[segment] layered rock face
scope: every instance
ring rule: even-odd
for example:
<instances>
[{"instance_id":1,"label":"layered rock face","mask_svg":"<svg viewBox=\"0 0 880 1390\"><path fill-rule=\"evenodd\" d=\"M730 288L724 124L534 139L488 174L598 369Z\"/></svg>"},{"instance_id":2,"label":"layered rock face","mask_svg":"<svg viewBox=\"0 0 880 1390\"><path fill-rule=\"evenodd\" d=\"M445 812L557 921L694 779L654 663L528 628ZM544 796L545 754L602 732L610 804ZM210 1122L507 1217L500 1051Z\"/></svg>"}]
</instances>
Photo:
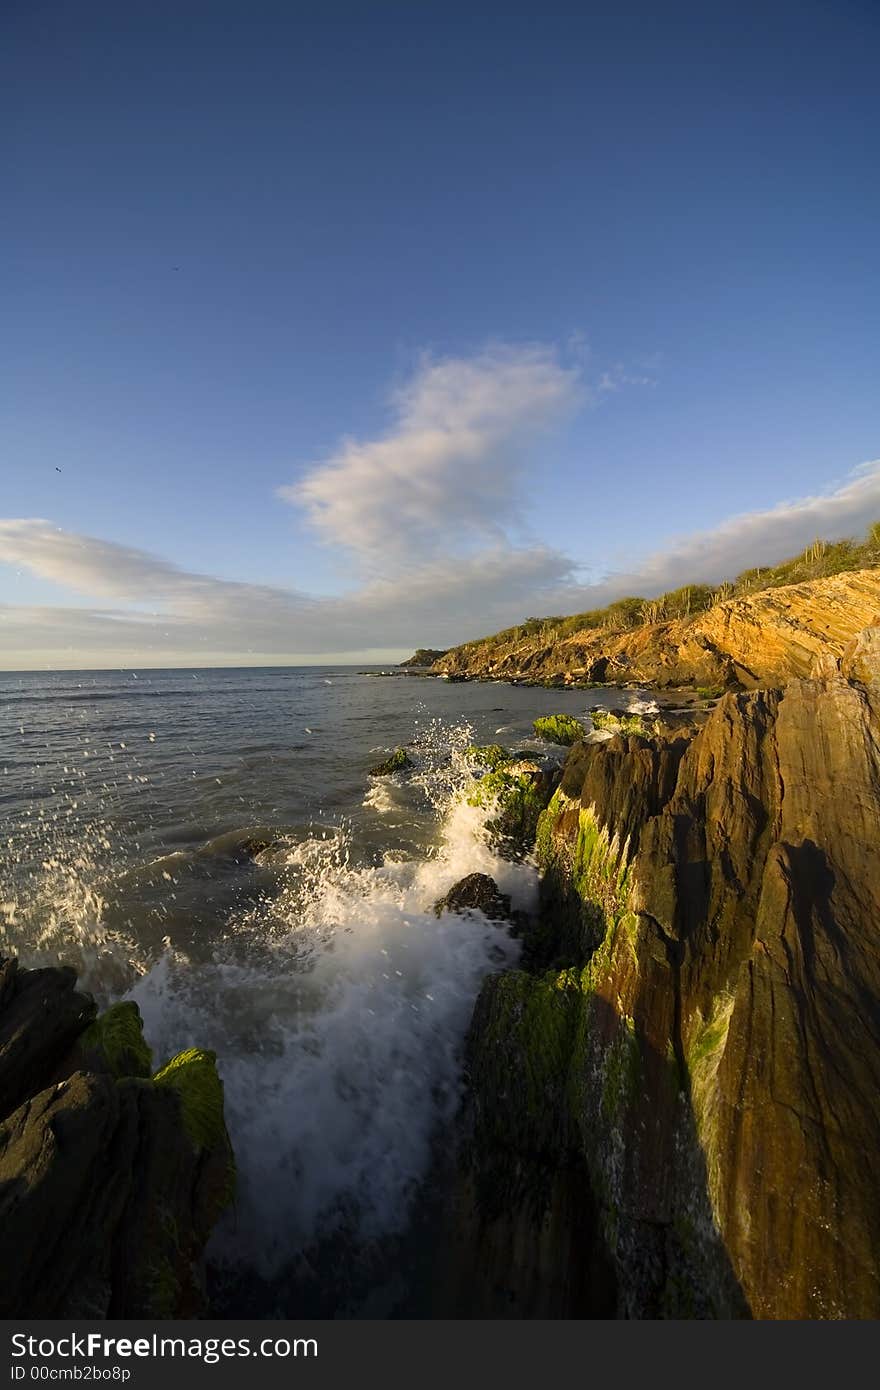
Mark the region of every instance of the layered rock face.
<instances>
[{"instance_id":1,"label":"layered rock face","mask_svg":"<svg viewBox=\"0 0 880 1390\"><path fill-rule=\"evenodd\" d=\"M234 1195L234 1162L223 1119L223 1096L213 1054L194 1050L182 1053L154 1075L136 1004L122 1002L98 1017L92 998L75 990L75 973L67 969L20 970L15 960L0 961L0 1317L191 1317L204 1310L198 1263L215 1220Z\"/></svg>"},{"instance_id":2,"label":"layered rock face","mask_svg":"<svg viewBox=\"0 0 880 1390\"><path fill-rule=\"evenodd\" d=\"M880 1300L880 927L880 631L872 629L819 669L818 679L795 678L784 689L727 694L698 732L646 739L631 736L575 747L538 833L544 871L544 920L527 945L524 970L493 976L484 985L470 1039L471 1106L465 1168L476 1228L474 1279L502 1284L521 1315L535 1311L529 1285L561 1197L578 1171L584 1241L556 1244L558 1288L583 1287L577 1272L611 1266L601 1289L626 1316L879 1317ZM513 1242L520 1257L499 1277L499 1254ZM590 1311L564 1297L556 1315Z\"/></svg>"},{"instance_id":3,"label":"layered rock face","mask_svg":"<svg viewBox=\"0 0 880 1390\"><path fill-rule=\"evenodd\" d=\"M634 682L660 686L739 686L750 689L787 682L793 676L808 676L818 657L838 658L855 635L880 617L880 570L870 569L766 591L717 604L693 618L649 624L627 631L588 628L555 642L536 636L504 642L489 641L453 648L433 669L451 676L616 683Z\"/></svg>"}]
</instances>

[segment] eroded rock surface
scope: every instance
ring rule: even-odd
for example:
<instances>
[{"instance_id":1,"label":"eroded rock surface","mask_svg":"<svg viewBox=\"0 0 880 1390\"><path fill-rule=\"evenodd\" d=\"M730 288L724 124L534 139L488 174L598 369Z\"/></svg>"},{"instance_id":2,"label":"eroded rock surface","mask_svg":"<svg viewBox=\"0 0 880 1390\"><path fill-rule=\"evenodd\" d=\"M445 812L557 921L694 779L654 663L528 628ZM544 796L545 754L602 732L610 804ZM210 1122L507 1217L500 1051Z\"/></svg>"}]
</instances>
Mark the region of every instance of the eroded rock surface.
<instances>
[{"instance_id":1,"label":"eroded rock surface","mask_svg":"<svg viewBox=\"0 0 880 1390\"><path fill-rule=\"evenodd\" d=\"M784 689L727 694L693 736L627 737L575 747L538 832L546 895L542 927L526 944L525 969L488 979L476 1010L470 1041L471 1129L464 1166L480 1219L486 1271L516 1230L523 1270L518 1289L529 1287L528 1231L535 1260L564 1176L580 1163L598 1215L593 1245L558 1257L598 1266L597 1240L611 1258L619 1312L631 1316L879 1317L880 1313L880 1105L880 688L875 630L852 640L822 679L794 679ZM577 1270L556 1273L559 1284L574 1287Z\"/></svg>"},{"instance_id":2,"label":"eroded rock surface","mask_svg":"<svg viewBox=\"0 0 880 1390\"><path fill-rule=\"evenodd\" d=\"M880 570L870 569L773 589L719 603L692 618L645 624L623 632L611 628L585 629L557 641L535 635L498 642L492 639L451 649L434 668L455 678L484 677L557 682L643 683L661 687L683 686L756 688L810 675L816 661L826 657L838 660L860 630L877 623L880 612Z\"/></svg>"}]
</instances>

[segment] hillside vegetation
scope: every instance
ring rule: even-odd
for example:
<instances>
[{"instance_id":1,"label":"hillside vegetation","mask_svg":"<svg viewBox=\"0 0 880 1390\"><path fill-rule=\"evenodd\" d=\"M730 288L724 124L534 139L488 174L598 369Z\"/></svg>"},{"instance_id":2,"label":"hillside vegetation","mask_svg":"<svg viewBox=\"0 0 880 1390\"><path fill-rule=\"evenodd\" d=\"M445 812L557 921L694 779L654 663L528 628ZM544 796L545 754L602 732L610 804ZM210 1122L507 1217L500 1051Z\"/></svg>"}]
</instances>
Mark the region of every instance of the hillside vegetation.
<instances>
[{"instance_id":1,"label":"hillside vegetation","mask_svg":"<svg viewBox=\"0 0 880 1390\"><path fill-rule=\"evenodd\" d=\"M872 524L864 540L846 539L830 542L817 539L800 554L770 566L747 569L734 579L715 586L697 583L684 585L654 598L635 596L623 597L606 606L567 616L530 617L520 624L455 648L458 652L496 642L501 645L531 637L557 642L577 632L604 629L620 632L675 619L694 617L719 603L777 588L825 578L843 573L880 567L880 520Z\"/></svg>"},{"instance_id":2,"label":"hillside vegetation","mask_svg":"<svg viewBox=\"0 0 880 1390\"><path fill-rule=\"evenodd\" d=\"M799 555L772 566L750 569L721 586L686 585L655 598L626 597L603 608L563 617L534 618L484 639L453 648L432 669L453 679L491 679L522 680L549 685L634 684L677 686L753 688L808 675L817 659L836 658L861 629L877 622L880 611L880 521L859 541L815 542Z\"/></svg>"}]
</instances>

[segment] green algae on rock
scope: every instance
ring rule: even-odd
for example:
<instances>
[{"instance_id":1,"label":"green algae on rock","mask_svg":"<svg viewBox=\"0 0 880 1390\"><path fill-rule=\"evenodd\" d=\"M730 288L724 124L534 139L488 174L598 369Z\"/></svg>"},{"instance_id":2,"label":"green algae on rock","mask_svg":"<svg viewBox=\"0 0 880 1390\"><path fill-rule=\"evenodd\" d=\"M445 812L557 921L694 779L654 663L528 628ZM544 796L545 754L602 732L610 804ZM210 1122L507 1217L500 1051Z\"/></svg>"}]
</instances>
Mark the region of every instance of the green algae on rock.
<instances>
[{"instance_id":1,"label":"green algae on rock","mask_svg":"<svg viewBox=\"0 0 880 1390\"><path fill-rule=\"evenodd\" d=\"M509 859L520 860L530 852L534 843L538 820L551 795L555 781L554 775L530 764L522 765L512 760L498 762L494 770L486 772L466 794L469 805L489 808L494 812L485 824L490 845Z\"/></svg>"},{"instance_id":2,"label":"green algae on rock","mask_svg":"<svg viewBox=\"0 0 880 1390\"><path fill-rule=\"evenodd\" d=\"M207 1306L199 1264L212 1227L234 1192L234 1161L224 1122L222 1088L211 1054L194 1050L180 1055L151 1080L151 1053L143 1037L140 1013L132 1000L115 1004L96 1018L93 1000L74 991L72 970L21 971L10 961L0 963L0 1314L7 1317L87 1318L106 1317L183 1318L201 1315ZM58 1055L62 1037L67 1051Z\"/></svg>"},{"instance_id":3,"label":"green algae on rock","mask_svg":"<svg viewBox=\"0 0 880 1390\"><path fill-rule=\"evenodd\" d=\"M183 1121L187 1134L197 1149L220 1157L218 1178L213 1195L214 1219L234 1198L236 1171L234 1156L225 1126L223 1084L218 1074L215 1052L192 1048L179 1053L154 1075L153 1083L156 1087L170 1089L179 1097Z\"/></svg>"},{"instance_id":4,"label":"green algae on rock","mask_svg":"<svg viewBox=\"0 0 880 1390\"><path fill-rule=\"evenodd\" d=\"M152 1071L152 1051L144 1039L142 1019L137 1004L132 1001L121 1001L111 1006L99 1015L79 1039L79 1048L86 1062L92 1061L97 1069L103 1069L102 1062L117 1079L126 1076L149 1077Z\"/></svg>"},{"instance_id":5,"label":"green algae on rock","mask_svg":"<svg viewBox=\"0 0 880 1390\"><path fill-rule=\"evenodd\" d=\"M385 760L370 769L370 776L388 776L412 766L411 760L403 747L399 747Z\"/></svg>"},{"instance_id":6,"label":"green algae on rock","mask_svg":"<svg viewBox=\"0 0 880 1390\"><path fill-rule=\"evenodd\" d=\"M573 744L586 736L586 730L584 724L575 718L566 714L556 714L535 719L533 726L536 734L547 741L564 746Z\"/></svg>"},{"instance_id":7,"label":"green algae on rock","mask_svg":"<svg viewBox=\"0 0 880 1390\"><path fill-rule=\"evenodd\" d=\"M594 729L617 734L631 734L643 737L648 737L651 731L643 717L639 714L621 711L606 711L597 709L592 711L590 717Z\"/></svg>"},{"instance_id":8,"label":"green algae on rock","mask_svg":"<svg viewBox=\"0 0 880 1390\"><path fill-rule=\"evenodd\" d=\"M471 745L467 746L464 757L470 762L493 772L512 759L512 754L502 746L497 744L487 745Z\"/></svg>"},{"instance_id":9,"label":"green algae on rock","mask_svg":"<svg viewBox=\"0 0 880 1390\"><path fill-rule=\"evenodd\" d=\"M540 1233L553 1220L554 1194L578 1164L598 1216L592 1234L611 1258L617 1311L629 1316L874 1317L880 1314L880 1199L865 1155L880 1148L879 1080L880 977L870 943L880 911L876 849L880 834L880 672L848 678L842 662L816 680L793 680L785 690L725 695L701 728L575 746L568 757L559 788L539 822L536 848L543 871L541 921L523 942L525 970L486 981L476 1008L469 1043L472 1135L464 1162L475 1193L487 1202L480 1236L494 1251L518 1249L519 1315L528 1316L540 1282L533 1260L549 1258ZM568 1290L596 1251L558 1239L555 1284ZM491 1208L493 1190L508 1193L508 1203ZM862 635L852 650L880 650Z\"/></svg>"},{"instance_id":10,"label":"green algae on rock","mask_svg":"<svg viewBox=\"0 0 880 1390\"><path fill-rule=\"evenodd\" d=\"M223 1116L223 1087L216 1068L216 1056L214 1052L193 1048L179 1053L154 1074L153 1081L156 1086L166 1086L175 1090L181 1099L184 1122L188 1133L196 1147L207 1148L219 1141L225 1132Z\"/></svg>"}]
</instances>

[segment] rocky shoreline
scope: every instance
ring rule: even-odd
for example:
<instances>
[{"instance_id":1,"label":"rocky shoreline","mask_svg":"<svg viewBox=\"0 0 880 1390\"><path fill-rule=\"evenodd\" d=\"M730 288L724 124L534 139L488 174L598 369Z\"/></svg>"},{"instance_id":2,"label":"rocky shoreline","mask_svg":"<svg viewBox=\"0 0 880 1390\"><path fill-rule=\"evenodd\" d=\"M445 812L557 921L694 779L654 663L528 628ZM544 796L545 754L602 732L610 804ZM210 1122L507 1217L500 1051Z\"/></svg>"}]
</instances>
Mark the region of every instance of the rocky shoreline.
<instances>
[{"instance_id":1,"label":"rocky shoreline","mask_svg":"<svg viewBox=\"0 0 880 1390\"><path fill-rule=\"evenodd\" d=\"M223 1117L223 1090L212 1053L190 1048L155 1070L136 1004L124 1001L99 1014L91 997L76 990L76 974L68 967L22 970L14 958L0 959L0 1316L8 1318L187 1318L201 1315L207 1307L201 1265L204 1248L216 1220L235 1195L235 1165Z\"/></svg>"},{"instance_id":2,"label":"rocky shoreline","mask_svg":"<svg viewBox=\"0 0 880 1390\"><path fill-rule=\"evenodd\" d=\"M488 977L477 1002L468 1045L469 1097L456 1215L459 1316L874 1318L880 1315L880 1189L872 1157L880 1142L880 956L877 948L880 890L880 628L871 628L786 687L726 695L702 724L575 744L536 833L543 878L541 916L525 935L522 968Z\"/></svg>"},{"instance_id":3,"label":"rocky shoreline","mask_svg":"<svg viewBox=\"0 0 880 1390\"><path fill-rule=\"evenodd\" d=\"M640 685L654 688L753 689L782 684L794 677L808 677L817 659L837 658L858 632L876 622L880 609L880 570L872 568L762 591L745 597L721 601L695 616L622 628L613 625L577 630L560 639L552 627L519 630L452 648L430 668L431 673L455 680L480 679L509 681L586 689L597 685Z\"/></svg>"},{"instance_id":4,"label":"rocky shoreline","mask_svg":"<svg viewBox=\"0 0 880 1390\"><path fill-rule=\"evenodd\" d=\"M536 720L536 734L570 746L562 762L493 745L468 749L475 780L467 799L493 809L487 832L504 858L536 855L541 875L540 913L524 918L484 874L471 874L434 905L434 911L474 912L503 923L523 941L520 966L487 975L476 1003L466 1045L466 1086L457 1169L440 1183L446 1202L435 1315L463 1317L595 1317L880 1318L880 1189L873 1161L880 1145L880 951L880 626L819 650L811 671L773 688L667 696L658 719L606 714L600 736L567 715ZM213 1225L234 1196L235 1169L214 1055L191 1048L156 1070L135 1003L118 1003L101 1014L68 968L27 970L0 960L0 1313L7 1317L194 1317L208 1312L202 1256ZM400 748L372 774L395 776L410 764Z\"/></svg>"}]
</instances>

